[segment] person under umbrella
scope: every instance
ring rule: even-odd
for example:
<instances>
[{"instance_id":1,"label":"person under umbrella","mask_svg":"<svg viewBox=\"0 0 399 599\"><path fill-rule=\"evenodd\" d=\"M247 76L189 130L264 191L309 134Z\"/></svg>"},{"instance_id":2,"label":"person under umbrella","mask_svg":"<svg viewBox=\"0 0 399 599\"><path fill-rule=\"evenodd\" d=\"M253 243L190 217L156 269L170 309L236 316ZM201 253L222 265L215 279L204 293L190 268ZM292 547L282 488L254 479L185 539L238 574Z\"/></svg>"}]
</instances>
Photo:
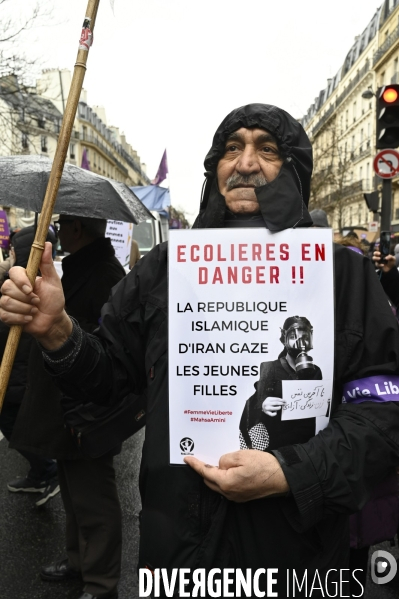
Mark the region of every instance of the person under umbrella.
<instances>
[{"instance_id":1,"label":"person under umbrella","mask_svg":"<svg viewBox=\"0 0 399 599\"><path fill-rule=\"evenodd\" d=\"M26 476L10 481L7 485L9 491L15 493L37 493L41 495L35 504L39 507L45 504L60 491L58 482L56 461L50 457L39 455L25 447L17 451L29 462L30 468ZM6 439L10 441L26 390L27 382L27 373L29 357L33 345L31 337L23 333L18 349L3 407L0 416L0 429ZM12 263L18 266L26 267L35 233L34 226L28 226L14 233L11 240L11 247L10 256ZM8 334L8 327L0 322L0 352L3 354ZM54 252L58 240L53 230L49 230L47 240L51 242Z\"/></svg>"}]
</instances>

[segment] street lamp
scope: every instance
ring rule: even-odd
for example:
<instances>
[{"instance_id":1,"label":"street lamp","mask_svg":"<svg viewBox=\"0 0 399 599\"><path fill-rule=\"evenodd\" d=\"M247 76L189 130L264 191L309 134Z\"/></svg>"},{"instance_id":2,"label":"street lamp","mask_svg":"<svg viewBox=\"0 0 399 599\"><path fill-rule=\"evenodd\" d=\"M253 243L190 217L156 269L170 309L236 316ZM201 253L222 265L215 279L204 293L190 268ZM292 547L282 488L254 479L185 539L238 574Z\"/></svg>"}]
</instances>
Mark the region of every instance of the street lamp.
<instances>
[{"instance_id":1,"label":"street lamp","mask_svg":"<svg viewBox=\"0 0 399 599\"><path fill-rule=\"evenodd\" d=\"M370 87L362 93L362 98L366 99L370 99L374 96L376 96L376 95L372 90Z\"/></svg>"}]
</instances>

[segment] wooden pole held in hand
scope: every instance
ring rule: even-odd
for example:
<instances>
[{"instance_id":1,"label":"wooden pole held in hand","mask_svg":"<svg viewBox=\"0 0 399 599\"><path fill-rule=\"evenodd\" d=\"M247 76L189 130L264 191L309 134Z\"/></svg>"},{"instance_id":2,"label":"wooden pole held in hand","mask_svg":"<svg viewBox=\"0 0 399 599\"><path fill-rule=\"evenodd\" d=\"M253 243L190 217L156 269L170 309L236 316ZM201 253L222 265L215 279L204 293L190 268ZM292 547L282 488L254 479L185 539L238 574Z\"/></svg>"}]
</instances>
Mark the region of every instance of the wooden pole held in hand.
<instances>
[{"instance_id":1,"label":"wooden pole held in hand","mask_svg":"<svg viewBox=\"0 0 399 599\"><path fill-rule=\"evenodd\" d=\"M27 268L27 275L33 287L37 275L55 204L69 146L70 140L84 79L89 50L93 40L93 32L100 0L88 0L88 4L83 25L75 67L58 141L55 155L46 191L35 237L31 250ZM22 331L22 326L16 325L11 327L8 337L0 369L0 412L1 410Z\"/></svg>"}]
</instances>

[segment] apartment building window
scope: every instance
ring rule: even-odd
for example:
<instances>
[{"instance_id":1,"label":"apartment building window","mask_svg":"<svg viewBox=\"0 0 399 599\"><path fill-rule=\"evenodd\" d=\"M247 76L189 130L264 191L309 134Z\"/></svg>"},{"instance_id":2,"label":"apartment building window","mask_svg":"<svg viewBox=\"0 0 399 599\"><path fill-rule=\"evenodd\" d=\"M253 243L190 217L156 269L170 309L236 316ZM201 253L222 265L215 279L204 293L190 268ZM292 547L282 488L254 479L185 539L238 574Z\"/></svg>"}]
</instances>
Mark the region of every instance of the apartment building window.
<instances>
[{"instance_id":1,"label":"apartment building window","mask_svg":"<svg viewBox=\"0 0 399 599\"><path fill-rule=\"evenodd\" d=\"M364 135L364 131L365 130L361 129L360 134L360 152L364 151L363 150L363 143Z\"/></svg>"},{"instance_id":2,"label":"apartment building window","mask_svg":"<svg viewBox=\"0 0 399 599\"><path fill-rule=\"evenodd\" d=\"M348 120L349 122L348 110L346 110L345 114L345 118L346 130L348 127Z\"/></svg>"},{"instance_id":3,"label":"apartment building window","mask_svg":"<svg viewBox=\"0 0 399 599\"><path fill-rule=\"evenodd\" d=\"M356 114L357 106L355 101L353 104L353 122L357 121L356 120Z\"/></svg>"},{"instance_id":4,"label":"apartment building window","mask_svg":"<svg viewBox=\"0 0 399 599\"><path fill-rule=\"evenodd\" d=\"M393 65L393 76L391 82L393 83L397 83L398 81L398 58L399 57L395 58Z\"/></svg>"},{"instance_id":5,"label":"apartment building window","mask_svg":"<svg viewBox=\"0 0 399 599\"><path fill-rule=\"evenodd\" d=\"M363 177L363 169L362 165L359 169L359 180L362 181Z\"/></svg>"},{"instance_id":6,"label":"apartment building window","mask_svg":"<svg viewBox=\"0 0 399 599\"><path fill-rule=\"evenodd\" d=\"M97 167L97 153L95 152L93 152L93 157L94 167Z\"/></svg>"},{"instance_id":7,"label":"apartment building window","mask_svg":"<svg viewBox=\"0 0 399 599\"><path fill-rule=\"evenodd\" d=\"M47 142L47 136L43 136L42 134L41 139L41 151L45 153L47 153L48 149Z\"/></svg>"},{"instance_id":8,"label":"apartment building window","mask_svg":"<svg viewBox=\"0 0 399 599\"><path fill-rule=\"evenodd\" d=\"M367 188L369 186L370 170L370 163L367 163L366 166L366 184Z\"/></svg>"},{"instance_id":9,"label":"apartment building window","mask_svg":"<svg viewBox=\"0 0 399 599\"><path fill-rule=\"evenodd\" d=\"M367 142L367 148L369 148L371 143L371 124L369 121L368 125Z\"/></svg>"},{"instance_id":10,"label":"apartment building window","mask_svg":"<svg viewBox=\"0 0 399 599\"><path fill-rule=\"evenodd\" d=\"M39 116L37 120L38 126L39 128L44 129L45 129L45 120L46 120L44 116Z\"/></svg>"},{"instance_id":11,"label":"apartment building window","mask_svg":"<svg viewBox=\"0 0 399 599\"><path fill-rule=\"evenodd\" d=\"M381 75L380 85L383 86L385 81L385 73L384 71Z\"/></svg>"},{"instance_id":12,"label":"apartment building window","mask_svg":"<svg viewBox=\"0 0 399 599\"><path fill-rule=\"evenodd\" d=\"M351 149L352 153L354 153L355 147L355 136L353 135L351 139Z\"/></svg>"},{"instance_id":13,"label":"apartment building window","mask_svg":"<svg viewBox=\"0 0 399 599\"><path fill-rule=\"evenodd\" d=\"M361 204L358 204L358 224L362 223L362 215L363 217L362 212L362 208Z\"/></svg>"},{"instance_id":14,"label":"apartment building window","mask_svg":"<svg viewBox=\"0 0 399 599\"><path fill-rule=\"evenodd\" d=\"M21 140L21 144L23 149L27 149L29 147L28 136L26 133L22 133Z\"/></svg>"},{"instance_id":15,"label":"apartment building window","mask_svg":"<svg viewBox=\"0 0 399 599\"><path fill-rule=\"evenodd\" d=\"M71 159L75 159L75 144L72 144L71 142L70 147L70 157Z\"/></svg>"}]
</instances>

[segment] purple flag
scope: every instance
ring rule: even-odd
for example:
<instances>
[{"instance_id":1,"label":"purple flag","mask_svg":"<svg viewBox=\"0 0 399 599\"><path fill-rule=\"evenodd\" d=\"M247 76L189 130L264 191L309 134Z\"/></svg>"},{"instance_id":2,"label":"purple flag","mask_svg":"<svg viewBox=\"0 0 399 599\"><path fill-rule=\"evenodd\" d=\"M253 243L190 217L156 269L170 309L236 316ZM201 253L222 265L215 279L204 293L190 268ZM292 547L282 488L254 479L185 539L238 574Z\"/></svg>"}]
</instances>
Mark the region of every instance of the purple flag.
<instances>
[{"instance_id":1,"label":"purple flag","mask_svg":"<svg viewBox=\"0 0 399 599\"><path fill-rule=\"evenodd\" d=\"M166 177L168 173L167 154L165 149L164 153L155 178L152 182L153 185L159 185Z\"/></svg>"},{"instance_id":2,"label":"purple flag","mask_svg":"<svg viewBox=\"0 0 399 599\"><path fill-rule=\"evenodd\" d=\"M90 167L89 162L87 155L87 151L85 147L83 150L81 165L81 168L90 171Z\"/></svg>"}]
</instances>

